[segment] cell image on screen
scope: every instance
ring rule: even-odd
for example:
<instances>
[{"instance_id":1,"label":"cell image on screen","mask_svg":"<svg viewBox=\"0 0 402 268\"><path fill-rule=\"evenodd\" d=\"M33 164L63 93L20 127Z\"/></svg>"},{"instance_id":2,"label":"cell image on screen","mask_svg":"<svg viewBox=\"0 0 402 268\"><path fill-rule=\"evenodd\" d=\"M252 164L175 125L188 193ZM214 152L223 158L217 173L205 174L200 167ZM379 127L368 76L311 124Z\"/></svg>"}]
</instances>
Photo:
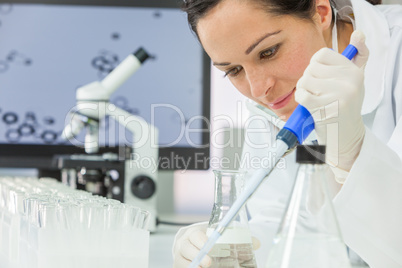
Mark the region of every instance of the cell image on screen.
<instances>
[{"instance_id":1,"label":"cell image on screen","mask_svg":"<svg viewBox=\"0 0 402 268\"><path fill-rule=\"evenodd\" d=\"M154 124L159 130L159 146L195 146L202 145L202 131L192 131L187 136L185 129L201 129L204 123L203 112L203 52L197 40L189 29L185 14L178 9L170 8L135 7L33 4L0 4L0 143L27 144L71 144L62 139L61 134L69 118L69 113L76 105L76 92L77 88L95 81L100 81L130 54L142 47L151 55L151 59L147 60L139 70L114 92L110 99L111 103ZM109 118L105 118L101 123L99 134L100 145L112 146L131 141L129 132ZM85 130L76 138L83 142Z\"/></svg>"}]
</instances>

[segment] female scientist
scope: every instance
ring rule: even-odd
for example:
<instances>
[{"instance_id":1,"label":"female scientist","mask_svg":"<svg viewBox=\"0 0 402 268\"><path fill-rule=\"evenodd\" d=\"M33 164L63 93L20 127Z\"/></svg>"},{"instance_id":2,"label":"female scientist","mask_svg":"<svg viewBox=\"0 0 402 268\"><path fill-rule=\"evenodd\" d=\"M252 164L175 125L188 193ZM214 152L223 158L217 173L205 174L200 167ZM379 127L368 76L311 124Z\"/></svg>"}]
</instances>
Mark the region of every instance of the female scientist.
<instances>
[{"instance_id":1,"label":"female scientist","mask_svg":"<svg viewBox=\"0 0 402 268\"><path fill-rule=\"evenodd\" d=\"M248 126L242 157L267 157L268 148L275 138L276 133L299 103L309 110L315 121L316 129L308 139L327 145L327 161L333 173L332 186L333 200L345 243L372 267L402 267L402 32L402 6L373 5L363 0L335 0L335 4L327 0L185 0L183 9L187 12L190 25L211 59L214 66L223 72L240 92L253 101L249 106L253 114L261 114ZM255 253L259 267L264 266L272 240L284 211L294 181L296 167L293 154L283 158L284 166L274 171L247 203L251 230L262 246ZM187 267L206 241L205 224L198 224L184 228L177 234L173 250L175 267ZM350 42L360 51L352 62L339 54ZM207 255L201 264L208 268L211 260ZM253 168L242 167L251 173ZM257 107L261 107L270 112L263 112Z\"/></svg>"}]
</instances>

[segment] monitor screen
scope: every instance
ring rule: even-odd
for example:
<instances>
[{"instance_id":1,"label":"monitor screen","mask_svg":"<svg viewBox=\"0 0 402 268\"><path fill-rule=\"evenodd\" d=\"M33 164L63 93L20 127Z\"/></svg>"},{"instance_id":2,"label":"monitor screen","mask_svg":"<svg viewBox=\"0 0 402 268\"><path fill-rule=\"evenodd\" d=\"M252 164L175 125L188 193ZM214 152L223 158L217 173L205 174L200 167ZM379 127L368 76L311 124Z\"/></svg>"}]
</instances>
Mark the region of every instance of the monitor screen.
<instances>
[{"instance_id":1,"label":"monitor screen","mask_svg":"<svg viewBox=\"0 0 402 268\"><path fill-rule=\"evenodd\" d=\"M71 112L76 108L76 89L95 81L101 81L124 59L139 48L145 49L151 56L132 76L111 95L110 102L130 113L141 117L159 129L159 158L172 159L168 165L165 160L163 169L208 169L209 143L210 75L210 62L199 43L188 27L185 14L180 10L176 1L96 1L64 1L49 0L45 1L15 1L11 3L0 3L0 166L21 167L45 167L54 154L83 153L84 130L72 141L65 141L61 135ZM105 152L121 147L129 147L133 139L128 131L109 117L100 121L99 144Z\"/></svg>"}]
</instances>

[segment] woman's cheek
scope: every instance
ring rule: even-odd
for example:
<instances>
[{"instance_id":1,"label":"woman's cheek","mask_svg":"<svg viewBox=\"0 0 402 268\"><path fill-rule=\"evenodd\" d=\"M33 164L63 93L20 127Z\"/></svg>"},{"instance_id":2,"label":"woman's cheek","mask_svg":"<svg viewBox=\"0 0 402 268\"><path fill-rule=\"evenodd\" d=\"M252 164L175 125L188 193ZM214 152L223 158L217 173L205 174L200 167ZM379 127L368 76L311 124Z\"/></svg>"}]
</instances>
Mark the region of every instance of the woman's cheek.
<instances>
[{"instance_id":1,"label":"woman's cheek","mask_svg":"<svg viewBox=\"0 0 402 268\"><path fill-rule=\"evenodd\" d=\"M250 98L251 96L250 88L246 80L241 81L240 79L230 79L231 82L236 89L243 95Z\"/></svg>"}]
</instances>

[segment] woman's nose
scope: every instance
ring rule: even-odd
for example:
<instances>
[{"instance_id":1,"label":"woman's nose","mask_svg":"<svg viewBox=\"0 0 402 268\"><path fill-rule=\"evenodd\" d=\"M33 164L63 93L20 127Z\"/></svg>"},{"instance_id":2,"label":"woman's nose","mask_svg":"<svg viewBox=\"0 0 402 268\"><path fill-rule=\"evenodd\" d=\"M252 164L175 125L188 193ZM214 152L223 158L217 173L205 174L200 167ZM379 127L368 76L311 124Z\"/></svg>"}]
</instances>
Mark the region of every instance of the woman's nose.
<instances>
[{"instance_id":1,"label":"woman's nose","mask_svg":"<svg viewBox=\"0 0 402 268\"><path fill-rule=\"evenodd\" d=\"M254 71L250 71L247 75L251 93L252 97L256 98L257 99L266 97L269 93L270 89L273 87L274 83L274 79L268 75L262 70L252 70Z\"/></svg>"}]
</instances>

